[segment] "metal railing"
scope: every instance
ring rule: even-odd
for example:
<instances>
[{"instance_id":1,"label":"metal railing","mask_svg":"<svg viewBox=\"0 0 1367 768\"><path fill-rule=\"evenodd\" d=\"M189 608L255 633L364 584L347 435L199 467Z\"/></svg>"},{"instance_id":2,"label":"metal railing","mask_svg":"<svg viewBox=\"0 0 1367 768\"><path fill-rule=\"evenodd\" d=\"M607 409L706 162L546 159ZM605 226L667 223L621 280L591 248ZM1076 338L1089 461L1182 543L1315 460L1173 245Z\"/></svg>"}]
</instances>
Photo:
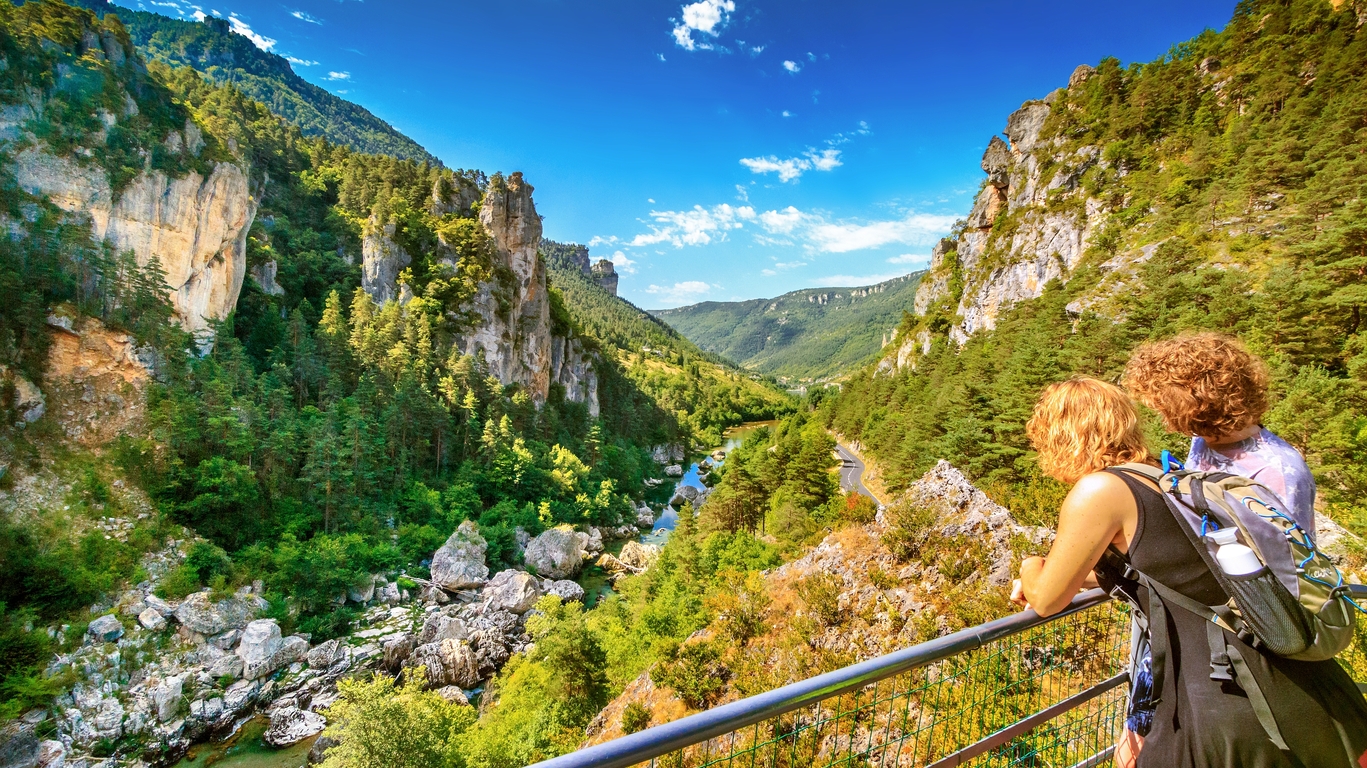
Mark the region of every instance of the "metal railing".
<instances>
[{"instance_id":1,"label":"metal railing","mask_svg":"<svg viewBox=\"0 0 1367 768\"><path fill-rule=\"evenodd\" d=\"M537 768L621 768L642 764L672 768L815 768L819 766L1061 766L1094 765L1109 757L1124 718L1129 638L1128 613L1099 589L1080 594L1064 612L1045 619L1029 610L925 642L892 654L844 668L539 763Z\"/></svg>"},{"instance_id":2,"label":"metal railing","mask_svg":"<svg viewBox=\"0 0 1367 768\"><path fill-rule=\"evenodd\" d=\"M1098 589L1080 594L1065 611L1046 619L1029 610L863 662L539 763L533 768L624 768L637 765L666 768L821 768L838 765L854 768L982 766L1048 768L1087 768L1109 764L1125 715L1127 699L1129 628L1128 609ZM1338 659L1359 680L1367 679L1367 622L1360 622L1357 642ZM1351 585L1348 593L1360 601L1367 600L1367 586Z\"/></svg>"}]
</instances>

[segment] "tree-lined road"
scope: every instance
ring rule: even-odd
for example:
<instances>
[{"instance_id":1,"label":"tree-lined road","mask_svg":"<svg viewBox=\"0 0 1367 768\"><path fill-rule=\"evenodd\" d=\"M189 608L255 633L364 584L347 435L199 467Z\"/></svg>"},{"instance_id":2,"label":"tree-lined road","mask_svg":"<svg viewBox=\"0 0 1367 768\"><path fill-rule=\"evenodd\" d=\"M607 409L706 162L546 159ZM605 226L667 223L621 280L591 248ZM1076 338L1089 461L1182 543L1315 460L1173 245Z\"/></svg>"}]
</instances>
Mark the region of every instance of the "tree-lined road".
<instances>
[{"instance_id":1,"label":"tree-lined road","mask_svg":"<svg viewBox=\"0 0 1367 768\"><path fill-rule=\"evenodd\" d=\"M835 453L841 462L839 473L841 489L847 492L854 491L871 499L877 504L882 504L863 484L862 479L865 469L865 463L843 444L837 443Z\"/></svg>"}]
</instances>

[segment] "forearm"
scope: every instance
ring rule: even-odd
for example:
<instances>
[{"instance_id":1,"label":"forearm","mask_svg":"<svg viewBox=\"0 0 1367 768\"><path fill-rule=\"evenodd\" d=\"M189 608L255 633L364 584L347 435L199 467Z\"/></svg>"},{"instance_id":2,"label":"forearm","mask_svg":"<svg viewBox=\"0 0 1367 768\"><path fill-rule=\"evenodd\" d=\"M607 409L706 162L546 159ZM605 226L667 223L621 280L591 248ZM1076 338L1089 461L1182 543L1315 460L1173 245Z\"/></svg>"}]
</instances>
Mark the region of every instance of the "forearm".
<instances>
[{"instance_id":1,"label":"forearm","mask_svg":"<svg viewBox=\"0 0 1367 768\"><path fill-rule=\"evenodd\" d=\"M1031 607L1042 616L1049 616L1058 613L1068 606L1086 581L1093 575L1089 572L1082 580L1059 572L1057 568L1051 569L1047 561L1041 558L1028 560L1022 563L1021 572L1021 583L1023 592Z\"/></svg>"}]
</instances>

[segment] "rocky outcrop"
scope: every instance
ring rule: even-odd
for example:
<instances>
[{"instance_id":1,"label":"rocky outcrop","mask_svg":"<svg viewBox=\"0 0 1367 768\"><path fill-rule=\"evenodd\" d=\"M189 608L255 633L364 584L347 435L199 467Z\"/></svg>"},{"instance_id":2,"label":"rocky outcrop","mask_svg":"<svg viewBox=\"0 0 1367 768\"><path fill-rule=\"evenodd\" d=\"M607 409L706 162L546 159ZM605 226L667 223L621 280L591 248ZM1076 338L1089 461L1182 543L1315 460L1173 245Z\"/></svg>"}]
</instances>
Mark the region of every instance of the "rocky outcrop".
<instances>
[{"instance_id":1,"label":"rocky outcrop","mask_svg":"<svg viewBox=\"0 0 1367 768\"><path fill-rule=\"evenodd\" d=\"M90 222L93 238L107 241L118 251L132 250L142 266L156 259L164 270L172 304L183 326L202 340L210 333L209 321L224 319L235 307L246 272L246 240L258 203L250 193L247 173L236 163L216 162L206 177L193 170L176 179L159 170L141 172L116 196L102 167L46 153L36 141L14 157L13 171L19 186L28 193L46 197L55 205ZM178 146L200 144L198 128L189 122L183 132L173 132ZM22 130L12 122L14 111L0 112L0 134Z\"/></svg>"},{"instance_id":2,"label":"rocky outcrop","mask_svg":"<svg viewBox=\"0 0 1367 768\"><path fill-rule=\"evenodd\" d=\"M489 571L484 559L488 543L480 536L476 523L467 520L461 524L445 543L433 556L430 571L433 582L445 589L455 591L481 586L488 580Z\"/></svg>"},{"instance_id":3,"label":"rocky outcrop","mask_svg":"<svg viewBox=\"0 0 1367 768\"><path fill-rule=\"evenodd\" d=\"M1048 282L1068 279L1082 259L1108 212L1104 202L1088 197L1080 181L1089 168L1104 163L1096 146L1064 150L1062 140L1041 136L1059 95L1059 91L1044 100L1028 102L1008 117L1004 137L992 136L980 162L986 178L957 239L942 241L932 250L930 268L918 287L913 310L923 316L949 303L951 323L946 335L960 346L977 331L993 329L1001 312L1012 305L1040 296ZM891 346L877 368L882 373L914 366L917 359L929 351L933 338L924 326ZM1068 87L1081 88L1093 71L1085 66L1074 71ZM960 293L950 295L957 284ZM997 226L1007 216L1006 226Z\"/></svg>"},{"instance_id":4,"label":"rocky outcrop","mask_svg":"<svg viewBox=\"0 0 1367 768\"><path fill-rule=\"evenodd\" d=\"M372 216L366 226L362 242L362 288L379 304L400 298L398 279L400 272L412 264L412 257L393 239L396 232L396 222L380 223Z\"/></svg>"},{"instance_id":5,"label":"rocky outcrop","mask_svg":"<svg viewBox=\"0 0 1367 768\"><path fill-rule=\"evenodd\" d=\"M552 383L562 384L568 400L587 403L592 414L598 413L596 370L577 343L570 339L555 340L552 331L545 267L537 251L543 229L532 199L533 187L523 180L521 173L513 173L506 179L496 175L490 179L479 213L480 221L493 240L499 268L505 277L484 283L473 300L484 322L462 335L458 342L466 354L482 355L491 373L502 382L523 385L538 405L546 400Z\"/></svg>"},{"instance_id":6,"label":"rocky outcrop","mask_svg":"<svg viewBox=\"0 0 1367 768\"><path fill-rule=\"evenodd\" d=\"M175 617L184 628L207 637L231 630L245 627L255 612L257 607L242 598L234 597L215 602L211 601L208 591L191 594L185 598L175 612Z\"/></svg>"},{"instance_id":7,"label":"rocky outcrop","mask_svg":"<svg viewBox=\"0 0 1367 768\"><path fill-rule=\"evenodd\" d=\"M594 281L601 287L613 295L617 295L619 279L612 261L601 259L591 267L591 274Z\"/></svg>"}]
</instances>

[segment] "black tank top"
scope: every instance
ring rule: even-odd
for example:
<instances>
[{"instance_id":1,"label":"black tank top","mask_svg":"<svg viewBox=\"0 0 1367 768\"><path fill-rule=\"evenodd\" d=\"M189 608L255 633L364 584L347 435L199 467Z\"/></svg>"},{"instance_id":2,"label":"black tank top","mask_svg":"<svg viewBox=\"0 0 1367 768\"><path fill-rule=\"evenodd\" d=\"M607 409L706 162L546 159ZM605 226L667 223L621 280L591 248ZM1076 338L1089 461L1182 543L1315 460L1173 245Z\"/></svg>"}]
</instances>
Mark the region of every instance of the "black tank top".
<instances>
[{"instance_id":1,"label":"black tank top","mask_svg":"<svg viewBox=\"0 0 1367 768\"><path fill-rule=\"evenodd\" d=\"M1367 759L1367 701L1337 661L1300 662L1261 653L1226 633L1258 680L1292 752L1285 755L1270 741L1243 693L1235 684L1210 680L1210 654L1204 619L1172 605L1166 606L1171 649L1152 728L1139 755L1138 768L1204 768L1211 765L1232 768L1321 768L1361 768ZM1223 604L1228 598L1155 487L1122 470L1108 469L1126 482L1136 501L1139 516L1127 557L1111 550L1107 559L1126 558L1136 569L1205 605ZM1140 600L1147 600L1146 590L1140 590ZM1106 584L1101 570L1097 576Z\"/></svg>"}]
</instances>

